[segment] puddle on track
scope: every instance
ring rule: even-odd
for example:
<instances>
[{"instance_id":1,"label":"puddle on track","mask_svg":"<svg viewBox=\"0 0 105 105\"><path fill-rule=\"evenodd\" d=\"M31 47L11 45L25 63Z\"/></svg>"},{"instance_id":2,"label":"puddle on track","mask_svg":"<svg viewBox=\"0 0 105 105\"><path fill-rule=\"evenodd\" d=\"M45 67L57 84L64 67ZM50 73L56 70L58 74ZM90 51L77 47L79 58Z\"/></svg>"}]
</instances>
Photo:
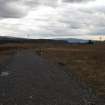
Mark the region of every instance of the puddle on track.
<instances>
[{"instance_id":1,"label":"puddle on track","mask_svg":"<svg viewBox=\"0 0 105 105\"><path fill-rule=\"evenodd\" d=\"M2 71L4 72L1 72L0 76L2 77L10 75L11 74L7 71Z\"/></svg>"}]
</instances>

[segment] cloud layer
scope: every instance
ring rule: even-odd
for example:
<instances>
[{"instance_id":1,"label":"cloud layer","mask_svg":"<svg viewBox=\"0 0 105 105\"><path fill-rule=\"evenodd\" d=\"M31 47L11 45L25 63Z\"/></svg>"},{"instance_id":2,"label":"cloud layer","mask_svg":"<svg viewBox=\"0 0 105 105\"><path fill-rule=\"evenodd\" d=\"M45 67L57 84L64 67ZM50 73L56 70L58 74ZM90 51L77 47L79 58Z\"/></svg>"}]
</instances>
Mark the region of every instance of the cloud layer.
<instances>
[{"instance_id":1,"label":"cloud layer","mask_svg":"<svg viewBox=\"0 0 105 105\"><path fill-rule=\"evenodd\" d=\"M30 37L35 38L45 38L64 37L76 37L93 38L93 36L95 36L100 37L97 35L104 35L105 33L105 0L0 0L0 34L3 35L10 35L22 37L26 37L28 33L29 35L30 33Z\"/></svg>"}]
</instances>

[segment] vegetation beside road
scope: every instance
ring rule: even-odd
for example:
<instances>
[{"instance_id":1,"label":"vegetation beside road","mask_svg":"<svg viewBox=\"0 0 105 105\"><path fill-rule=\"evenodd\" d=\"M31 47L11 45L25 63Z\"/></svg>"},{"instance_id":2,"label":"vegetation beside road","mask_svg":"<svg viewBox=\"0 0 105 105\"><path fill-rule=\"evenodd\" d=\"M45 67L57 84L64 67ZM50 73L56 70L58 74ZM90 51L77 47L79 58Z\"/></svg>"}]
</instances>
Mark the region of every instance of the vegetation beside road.
<instances>
[{"instance_id":1,"label":"vegetation beside road","mask_svg":"<svg viewBox=\"0 0 105 105\"><path fill-rule=\"evenodd\" d=\"M94 88L98 96L99 95L105 95L105 46L103 45L69 45L65 45L63 46L50 46L46 48L42 48L41 53L41 55L45 57L51 61L58 63L67 67L71 71L67 71L68 73L71 72L75 73L79 78L87 83L90 87Z\"/></svg>"}]
</instances>

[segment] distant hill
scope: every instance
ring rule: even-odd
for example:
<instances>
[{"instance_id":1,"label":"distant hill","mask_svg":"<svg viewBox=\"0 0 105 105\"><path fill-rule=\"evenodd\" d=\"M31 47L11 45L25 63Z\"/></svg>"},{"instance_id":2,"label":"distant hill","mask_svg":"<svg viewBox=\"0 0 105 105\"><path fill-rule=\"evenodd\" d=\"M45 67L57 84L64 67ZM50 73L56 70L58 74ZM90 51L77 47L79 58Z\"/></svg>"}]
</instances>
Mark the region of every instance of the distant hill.
<instances>
[{"instance_id":1,"label":"distant hill","mask_svg":"<svg viewBox=\"0 0 105 105\"><path fill-rule=\"evenodd\" d=\"M60 43L58 44L62 43L66 43L77 44L84 44L89 42L89 40L80 39L72 38L61 38L47 39L32 39L24 38L12 37L4 36L0 36L0 44L11 43Z\"/></svg>"},{"instance_id":2,"label":"distant hill","mask_svg":"<svg viewBox=\"0 0 105 105\"><path fill-rule=\"evenodd\" d=\"M65 42L63 40L59 40L47 39L32 39L24 38L12 37L4 36L0 36L0 44L11 43L60 43L58 44L63 43Z\"/></svg>"},{"instance_id":3,"label":"distant hill","mask_svg":"<svg viewBox=\"0 0 105 105\"><path fill-rule=\"evenodd\" d=\"M18 42L22 42L27 40L29 39L22 38L12 37L4 36L0 36L0 41L1 45L3 43L11 43L9 42L13 43Z\"/></svg>"},{"instance_id":4,"label":"distant hill","mask_svg":"<svg viewBox=\"0 0 105 105\"><path fill-rule=\"evenodd\" d=\"M68 43L88 43L89 40L82 39L70 38L58 38L54 40L62 40Z\"/></svg>"}]
</instances>

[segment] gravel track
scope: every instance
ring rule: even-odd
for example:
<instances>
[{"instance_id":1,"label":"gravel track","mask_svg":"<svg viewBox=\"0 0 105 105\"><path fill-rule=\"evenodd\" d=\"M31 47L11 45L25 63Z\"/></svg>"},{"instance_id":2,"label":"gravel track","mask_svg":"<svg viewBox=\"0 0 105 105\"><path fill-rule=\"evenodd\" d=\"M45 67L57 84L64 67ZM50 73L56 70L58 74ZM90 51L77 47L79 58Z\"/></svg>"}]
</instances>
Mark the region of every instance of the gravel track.
<instances>
[{"instance_id":1,"label":"gravel track","mask_svg":"<svg viewBox=\"0 0 105 105\"><path fill-rule=\"evenodd\" d=\"M82 86L79 82L72 78L73 77L69 75L65 72L64 72L63 68L49 63L49 62L45 60L36 54L32 51L25 50L23 51L19 51L15 52L8 63L4 69L2 67L2 72L6 75L1 75L0 78L0 105L88 105L88 99L89 95L88 91L84 88Z\"/></svg>"}]
</instances>

